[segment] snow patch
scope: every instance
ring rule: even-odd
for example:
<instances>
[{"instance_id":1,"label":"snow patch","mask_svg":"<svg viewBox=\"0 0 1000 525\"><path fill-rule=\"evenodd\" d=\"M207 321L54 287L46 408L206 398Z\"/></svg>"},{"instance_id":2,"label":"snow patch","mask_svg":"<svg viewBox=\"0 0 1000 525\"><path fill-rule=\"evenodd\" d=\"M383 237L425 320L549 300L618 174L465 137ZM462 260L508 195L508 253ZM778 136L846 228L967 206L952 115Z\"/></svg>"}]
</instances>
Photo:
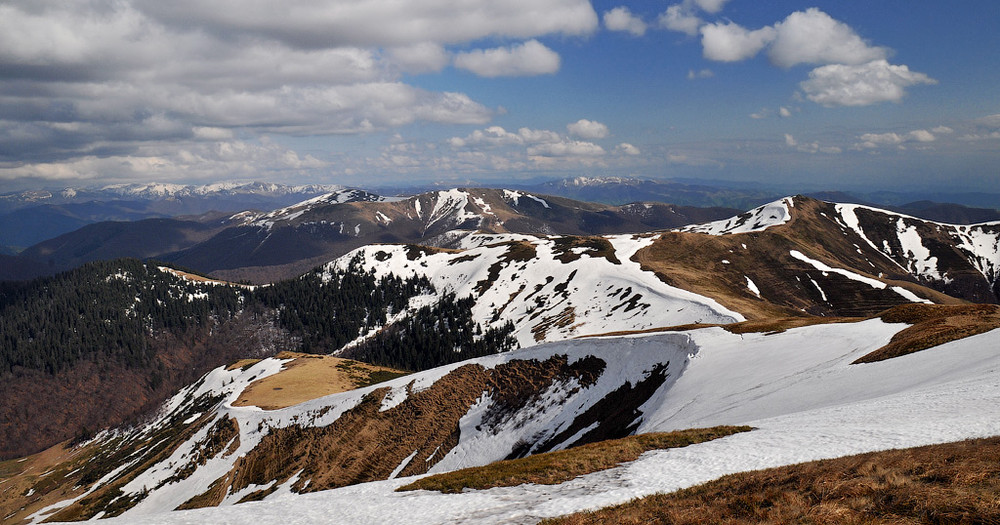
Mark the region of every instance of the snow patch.
<instances>
[{"instance_id":1,"label":"snow patch","mask_svg":"<svg viewBox=\"0 0 1000 525\"><path fill-rule=\"evenodd\" d=\"M387 479L393 479L397 478L400 473L406 468L415 457L420 450L414 450L411 454L404 459L392 472Z\"/></svg>"},{"instance_id":2,"label":"snow patch","mask_svg":"<svg viewBox=\"0 0 1000 525\"><path fill-rule=\"evenodd\" d=\"M876 289L887 289L886 283L843 269L837 268L833 268L819 261L810 258L801 253L796 250L791 250L790 255L794 258L807 263L811 265L818 270L829 273L834 273L868 285ZM911 302L933 303L931 301L919 298L911 292L903 288L894 285L890 289Z\"/></svg>"},{"instance_id":3,"label":"snow patch","mask_svg":"<svg viewBox=\"0 0 1000 525\"><path fill-rule=\"evenodd\" d=\"M703 233L715 236L763 231L771 227L787 223L791 218L789 207L794 207L793 198L787 197L786 198L767 204L731 218L702 224L686 226L675 231Z\"/></svg>"}]
</instances>

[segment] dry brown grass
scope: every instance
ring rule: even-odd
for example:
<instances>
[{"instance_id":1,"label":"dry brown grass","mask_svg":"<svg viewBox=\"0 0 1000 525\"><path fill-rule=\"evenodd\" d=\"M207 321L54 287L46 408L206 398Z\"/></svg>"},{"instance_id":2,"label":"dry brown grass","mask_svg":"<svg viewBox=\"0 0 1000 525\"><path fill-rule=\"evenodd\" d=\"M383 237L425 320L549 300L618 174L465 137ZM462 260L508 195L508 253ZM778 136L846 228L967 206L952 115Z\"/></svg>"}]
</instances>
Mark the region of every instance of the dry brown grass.
<instances>
[{"instance_id":1,"label":"dry brown grass","mask_svg":"<svg viewBox=\"0 0 1000 525\"><path fill-rule=\"evenodd\" d=\"M646 451L657 449L677 448L751 430L751 427L720 426L706 429L695 429L663 433L642 434L619 439L608 440L554 452L544 453L517 459L500 461L485 466L469 468L426 477L399 488L398 491L422 490L433 490L445 493L457 493L467 489L483 489L518 485L526 483L543 484L558 484L582 475L614 467L624 462L633 461Z\"/></svg>"},{"instance_id":2,"label":"dry brown grass","mask_svg":"<svg viewBox=\"0 0 1000 525\"><path fill-rule=\"evenodd\" d=\"M786 524L798 523L819 524L999 524L1000 517L1000 437L917 448L873 453L727 476L706 484L670 494L652 496L589 513L580 513L543 522L549 525L560 524L572 525L606 523L623 524Z\"/></svg>"},{"instance_id":3,"label":"dry brown grass","mask_svg":"<svg viewBox=\"0 0 1000 525\"><path fill-rule=\"evenodd\" d=\"M328 395L346 391L376 383L378 379L384 380L409 373L388 368L336 357L286 352L281 352L276 357L283 359L294 359L280 372L253 382L241 393L234 406L257 406L266 410L273 410L287 407Z\"/></svg>"},{"instance_id":4,"label":"dry brown grass","mask_svg":"<svg viewBox=\"0 0 1000 525\"><path fill-rule=\"evenodd\" d=\"M78 472L92 454L92 450L71 447L66 443L61 443L39 453L19 459L0 462L0 523L18 523L31 514L45 507L78 495L84 491L84 487L76 487L75 481L81 476Z\"/></svg>"},{"instance_id":5,"label":"dry brown grass","mask_svg":"<svg viewBox=\"0 0 1000 525\"><path fill-rule=\"evenodd\" d=\"M854 363L871 363L905 355L937 346L946 343L1000 328L1000 306L985 304L959 305L942 305L910 304L892 308L878 315L887 323L907 323L913 325L897 333L888 344L858 359Z\"/></svg>"},{"instance_id":6,"label":"dry brown grass","mask_svg":"<svg viewBox=\"0 0 1000 525\"><path fill-rule=\"evenodd\" d=\"M161 269L182 278L190 281L220 285L226 285L247 288L253 287L249 285L211 278L172 268L168 267L161 267Z\"/></svg>"}]
</instances>

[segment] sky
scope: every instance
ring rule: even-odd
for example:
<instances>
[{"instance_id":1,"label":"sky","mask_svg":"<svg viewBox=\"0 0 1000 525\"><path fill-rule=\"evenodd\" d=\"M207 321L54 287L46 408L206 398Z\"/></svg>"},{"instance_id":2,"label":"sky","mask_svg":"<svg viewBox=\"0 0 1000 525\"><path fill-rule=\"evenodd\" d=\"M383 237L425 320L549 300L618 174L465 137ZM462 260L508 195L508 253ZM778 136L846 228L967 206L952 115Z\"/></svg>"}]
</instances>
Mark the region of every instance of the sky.
<instances>
[{"instance_id":1,"label":"sky","mask_svg":"<svg viewBox=\"0 0 1000 525\"><path fill-rule=\"evenodd\" d=\"M621 176L753 182L796 189L994 191L1000 184L1000 9L993 0L770 1L748 0L589 1L585 0L172 0L0 0L0 192L43 187L88 186L133 182L207 183L225 180L257 180L294 184L337 184L366 187L435 183L447 185L499 184L581 176Z\"/></svg>"}]
</instances>

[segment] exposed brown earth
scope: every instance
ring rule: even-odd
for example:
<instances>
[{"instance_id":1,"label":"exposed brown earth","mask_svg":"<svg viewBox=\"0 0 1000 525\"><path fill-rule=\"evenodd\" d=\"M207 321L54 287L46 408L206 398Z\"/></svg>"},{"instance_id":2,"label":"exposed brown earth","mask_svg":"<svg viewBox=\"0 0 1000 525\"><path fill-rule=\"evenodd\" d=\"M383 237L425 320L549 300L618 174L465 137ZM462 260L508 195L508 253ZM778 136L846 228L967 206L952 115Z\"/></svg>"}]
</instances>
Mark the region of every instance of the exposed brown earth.
<instances>
[{"instance_id":1,"label":"exposed brown earth","mask_svg":"<svg viewBox=\"0 0 1000 525\"><path fill-rule=\"evenodd\" d=\"M641 454L650 450L677 448L716 439L740 432L751 431L751 426L720 426L711 428L683 430L665 433L649 433L591 443L559 451L543 453L521 458L496 462L486 466L463 469L425 477L397 489L396 491L433 490L445 493L459 493L466 489L482 490L497 487L515 486L527 483L538 484L558 484L586 474L612 468L622 463L636 460Z\"/></svg>"},{"instance_id":2,"label":"exposed brown earth","mask_svg":"<svg viewBox=\"0 0 1000 525\"><path fill-rule=\"evenodd\" d=\"M580 336L579 338L604 337L686 331L712 327L720 327L733 334L756 333L779 333L790 329L821 324L848 323L861 321L867 319L862 317L776 317L726 324L705 323L699 324L688 324L629 331L619 331L597 334Z\"/></svg>"},{"instance_id":3,"label":"exposed brown earth","mask_svg":"<svg viewBox=\"0 0 1000 525\"><path fill-rule=\"evenodd\" d=\"M706 484L669 494L646 497L615 507L544 521L547 525L575 525L605 523L626 524L778 524L798 523L842 525L993 524L1000 522L1000 437L916 448L888 451L807 463L780 468L730 475Z\"/></svg>"},{"instance_id":4,"label":"exposed brown earth","mask_svg":"<svg viewBox=\"0 0 1000 525\"><path fill-rule=\"evenodd\" d=\"M93 453L83 469L77 484L87 486L98 480L104 474L111 471L133 457L137 452L138 457L134 465L91 493L53 514L47 521L77 521L88 520L100 514L104 517L114 517L131 508L146 496L142 493L133 497L124 496L121 488L151 467L169 457L178 447L211 421L211 415L207 413L191 424L174 424L161 429L142 442L127 442L117 439L109 443L103 443L101 448L93 449ZM228 442L220 443L219 433L230 437L235 435L236 428L226 425L225 420L216 423L204 442L200 444L196 457L176 479L184 479L192 474L196 465L201 464L221 452Z\"/></svg>"},{"instance_id":5,"label":"exposed brown earth","mask_svg":"<svg viewBox=\"0 0 1000 525\"><path fill-rule=\"evenodd\" d=\"M407 372L336 357L288 352L281 352L275 357L283 359L292 359L279 373L254 381L240 394L234 406L257 406L266 410L272 410L289 407L306 401L372 384L407 374Z\"/></svg>"}]
</instances>

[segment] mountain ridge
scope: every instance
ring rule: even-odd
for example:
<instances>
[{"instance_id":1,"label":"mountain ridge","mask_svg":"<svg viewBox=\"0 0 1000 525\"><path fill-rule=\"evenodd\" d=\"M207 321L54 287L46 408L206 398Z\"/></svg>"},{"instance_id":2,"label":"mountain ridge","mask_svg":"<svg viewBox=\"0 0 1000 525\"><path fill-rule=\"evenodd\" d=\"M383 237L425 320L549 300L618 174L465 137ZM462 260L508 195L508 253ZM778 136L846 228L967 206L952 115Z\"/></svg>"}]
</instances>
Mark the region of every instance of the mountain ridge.
<instances>
[{"instance_id":1,"label":"mountain ridge","mask_svg":"<svg viewBox=\"0 0 1000 525\"><path fill-rule=\"evenodd\" d=\"M509 210L530 209L540 217L557 212L567 201L510 190L479 193L456 191L390 202L315 202L336 229L335 213L366 213L374 223L401 221L410 213L411 226L449 248L401 244L365 245L293 280L259 288L188 280L165 270L168 293L150 298L126 287L114 304L136 304L108 317L191 308L204 323L171 335L170 348L157 345L154 357L201 375L214 363L185 361L195 355L230 361L249 349L266 358L285 348L373 361L389 359L402 340L412 355L406 368L427 368L448 362L429 352L433 346L459 361L430 372L341 396L344 406L331 408L318 398L273 412L240 407L240 420L218 396L238 395L267 370L277 375L284 366L280 359L210 373L220 380L202 392L196 383L166 407L184 407L155 428L136 423L116 434L129 447L103 448L86 478L98 492L65 509L64 518L117 513L150 499L187 507L267 497L275 493L314 490L430 470L435 462L448 469L473 464L439 458L437 451L481 462L580 443L665 425L673 382L683 377L695 343L718 339L737 346L746 338L773 350L768 341L793 341L809 346L830 337L854 361L890 343L907 325L871 317L910 305L996 302L1000 223L948 225L857 205L829 203L796 195L725 219L666 230L618 235L573 235L474 231L466 228L529 220ZM418 414L427 416L416 434L399 434L403 448L379 455L368 447L356 456L344 451L333 463L354 465L338 473L316 467L323 451L351 436L387 435ZM308 205L236 218L263 232L314 220ZM122 376L141 387L156 385L156 370L125 363L120 374L105 366L103 382L86 387L113 397ZM133 261L127 272L112 265L84 279L96 293L122 289L143 263ZM85 303L50 299L52 282L14 284L12 290L28 290L38 304L57 303L52 319ZM43 316L11 313L2 318L25 324L16 332L62 339L74 332L30 324ZM661 348L630 365L611 352L627 343ZM17 398L18 383L7 381L9 406L37 406L44 395ZM671 424L718 423L690 410L670 415ZM33 384L54 386L67 377L40 371L23 376ZM452 406L432 386L451 373L441 390L461 390L463 402ZM164 398L165 391L148 389L128 395L148 405ZM104 469L135 453L137 459L121 478ZM87 434L78 422L61 419L63 437ZM523 426L539 413L552 414L551 427ZM369 290L400 286L387 304ZM457 333L485 347L430 336ZM22 296L1 290L5 305L23 304ZM98 379L93 367L67 367L67 371ZM756 329L718 330L747 318ZM216 311L205 303L217 296L227 306ZM170 372L163 376L165 389L181 379ZM140 417L134 406L120 414L123 420ZM811 322L824 317L844 321L835 325ZM144 471L155 479L149 483L135 482ZM41 411L25 421L42 426ZM480 364L505 363L501 373ZM574 219L605 208L595 204ZM212 337L233 336L229 347ZM664 355L663 346L676 347L678 354ZM87 291L70 280L66 289ZM147 262L143 271L161 272ZM215 344L221 353L204 353Z\"/></svg>"}]
</instances>

